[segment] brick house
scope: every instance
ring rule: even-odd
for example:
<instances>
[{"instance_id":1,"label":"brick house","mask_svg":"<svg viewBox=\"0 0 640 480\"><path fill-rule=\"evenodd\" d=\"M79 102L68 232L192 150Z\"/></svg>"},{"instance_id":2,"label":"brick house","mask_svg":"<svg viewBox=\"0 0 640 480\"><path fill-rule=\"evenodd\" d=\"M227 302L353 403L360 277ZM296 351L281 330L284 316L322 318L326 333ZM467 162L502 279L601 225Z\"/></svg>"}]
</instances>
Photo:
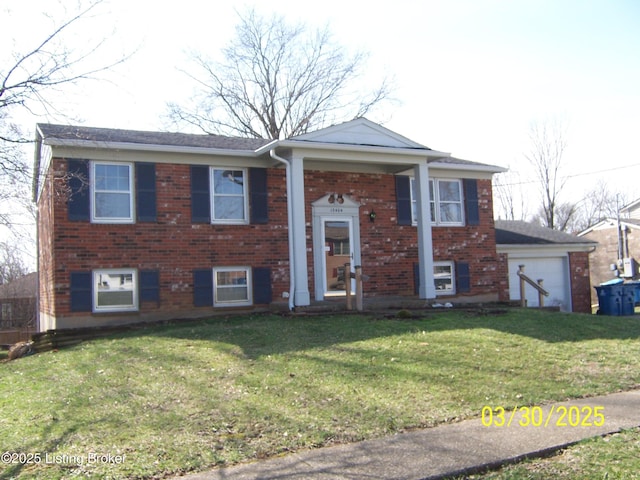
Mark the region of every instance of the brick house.
<instances>
[{"instance_id":1,"label":"brick house","mask_svg":"<svg viewBox=\"0 0 640 480\"><path fill-rule=\"evenodd\" d=\"M492 301L509 298L496 252L491 180L500 167L461 160L419 144L362 118L286 140L241 139L210 135L149 132L39 124L37 128L34 195L38 205L39 259L39 324L41 330L203 316L225 309L253 309L284 305L294 308L344 294L344 264L360 265L369 278L364 287L365 298L385 296L415 296L427 300Z\"/></svg>"},{"instance_id":2,"label":"brick house","mask_svg":"<svg viewBox=\"0 0 640 480\"><path fill-rule=\"evenodd\" d=\"M590 256L591 266L591 285L599 285L618 276L627 280L636 280L640 278L640 270L639 266L640 256L640 198L619 209L619 218L606 218L601 220L578 234L582 238L597 242L598 246ZM591 296L594 304L599 302L594 288Z\"/></svg>"}]
</instances>

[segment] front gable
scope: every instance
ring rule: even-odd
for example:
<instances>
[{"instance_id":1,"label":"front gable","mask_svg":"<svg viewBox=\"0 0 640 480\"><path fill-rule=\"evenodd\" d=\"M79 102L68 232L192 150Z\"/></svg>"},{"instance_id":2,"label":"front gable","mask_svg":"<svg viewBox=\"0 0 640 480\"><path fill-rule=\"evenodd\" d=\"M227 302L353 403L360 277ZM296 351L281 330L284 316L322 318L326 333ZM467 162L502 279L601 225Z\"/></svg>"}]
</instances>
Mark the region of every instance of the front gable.
<instances>
[{"instance_id":1,"label":"front gable","mask_svg":"<svg viewBox=\"0 0 640 480\"><path fill-rule=\"evenodd\" d=\"M429 148L417 143L382 126L363 118L359 118L354 120L291 138L290 140L299 141L305 141L317 143L324 143L369 146L431 150Z\"/></svg>"}]
</instances>

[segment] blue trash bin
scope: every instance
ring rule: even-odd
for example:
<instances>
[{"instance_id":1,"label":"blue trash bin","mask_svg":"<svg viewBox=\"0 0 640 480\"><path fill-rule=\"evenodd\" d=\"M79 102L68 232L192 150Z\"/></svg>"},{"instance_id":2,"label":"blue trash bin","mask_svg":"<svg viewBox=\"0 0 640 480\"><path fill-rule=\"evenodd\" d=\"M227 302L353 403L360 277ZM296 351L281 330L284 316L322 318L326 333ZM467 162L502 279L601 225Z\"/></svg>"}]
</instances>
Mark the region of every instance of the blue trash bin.
<instances>
[{"instance_id":1,"label":"blue trash bin","mask_svg":"<svg viewBox=\"0 0 640 480\"><path fill-rule=\"evenodd\" d=\"M619 279L608 282L595 287L597 291L599 307L598 314L617 316L633 315L635 311L636 294L638 293L638 285L629 283L625 284Z\"/></svg>"},{"instance_id":2,"label":"blue trash bin","mask_svg":"<svg viewBox=\"0 0 640 480\"><path fill-rule=\"evenodd\" d=\"M618 305L619 300L619 296L614 294L614 290L613 286L609 285L602 285L594 287L597 291L598 301L599 308L597 313L603 315L618 315L619 308Z\"/></svg>"}]
</instances>

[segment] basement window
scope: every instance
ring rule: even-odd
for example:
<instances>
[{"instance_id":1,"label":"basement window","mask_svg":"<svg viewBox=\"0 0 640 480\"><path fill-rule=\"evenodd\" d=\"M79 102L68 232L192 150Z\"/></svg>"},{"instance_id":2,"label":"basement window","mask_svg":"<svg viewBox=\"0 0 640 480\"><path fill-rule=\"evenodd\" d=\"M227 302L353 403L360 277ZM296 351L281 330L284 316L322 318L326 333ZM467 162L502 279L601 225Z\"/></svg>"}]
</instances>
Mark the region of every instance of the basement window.
<instances>
[{"instance_id":1,"label":"basement window","mask_svg":"<svg viewBox=\"0 0 640 480\"><path fill-rule=\"evenodd\" d=\"M446 262L434 262L434 277L436 293L438 295L448 295L455 294L454 270L454 266L453 262L448 261Z\"/></svg>"},{"instance_id":2,"label":"basement window","mask_svg":"<svg viewBox=\"0 0 640 480\"><path fill-rule=\"evenodd\" d=\"M214 283L214 293L215 297L214 302L214 306L240 306L252 304L251 279L251 271L250 267L222 267L213 269Z\"/></svg>"},{"instance_id":3,"label":"basement window","mask_svg":"<svg viewBox=\"0 0 640 480\"><path fill-rule=\"evenodd\" d=\"M110 269L108 270L97 270L93 271L93 291L94 293L93 306L93 312L107 312L138 311L137 276L137 272L133 269Z\"/></svg>"}]
</instances>

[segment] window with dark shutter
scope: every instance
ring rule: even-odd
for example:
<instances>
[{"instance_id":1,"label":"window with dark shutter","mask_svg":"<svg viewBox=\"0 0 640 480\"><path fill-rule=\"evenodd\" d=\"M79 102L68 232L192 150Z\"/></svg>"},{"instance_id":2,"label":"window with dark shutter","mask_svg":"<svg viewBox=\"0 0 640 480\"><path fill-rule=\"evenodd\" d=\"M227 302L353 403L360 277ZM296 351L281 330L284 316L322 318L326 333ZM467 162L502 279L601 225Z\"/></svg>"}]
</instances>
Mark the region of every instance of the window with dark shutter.
<instances>
[{"instance_id":1,"label":"window with dark shutter","mask_svg":"<svg viewBox=\"0 0 640 480\"><path fill-rule=\"evenodd\" d=\"M412 225L412 203L411 198L410 177L404 176L396 176L396 191L397 205L398 225Z\"/></svg>"},{"instance_id":2,"label":"window with dark shutter","mask_svg":"<svg viewBox=\"0 0 640 480\"><path fill-rule=\"evenodd\" d=\"M70 308L72 312L92 312L92 301L93 297L92 290L92 272L71 272L70 277Z\"/></svg>"},{"instance_id":3,"label":"window with dark shutter","mask_svg":"<svg viewBox=\"0 0 640 480\"><path fill-rule=\"evenodd\" d=\"M463 179L463 184L465 199L465 207L466 221L468 225L479 225L480 221L477 183L477 179Z\"/></svg>"},{"instance_id":4,"label":"window with dark shutter","mask_svg":"<svg viewBox=\"0 0 640 480\"><path fill-rule=\"evenodd\" d=\"M136 205L137 213L136 217L138 222L156 222L157 217L156 196L156 171L154 163L135 163L136 187Z\"/></svg>"},{"instance_id":5,"label":"window with dark shutter","mask_svg":"<svg viewBox=\"0 0 640 480\"><path fill-rule=\"evenodd\" d=\"M212 269L199 269L193 271L193 278L194 284L193 288L194 296L194 306L198 307L203 306L213 306L213 274Z\"/></svg>"},{"instance_id":6,"label":"window with dark shutter","mask_svg":"<svg viewBox=\"0 0 640 480\"><path fill-rule=\"evenodd\" d=\"M191 168L191 201L192 223L211 223L211 204L209 180L209 167L192 165Z\"/></svg>"},{"instance_id":7,"label":"window with dark shutter","mask_svg":"<svg viewBox=\"0 0 640 480\"><path fill-rule=\"evenodd\" d=\"M470 268L469 263L463 262L456 262L455 269L456 269L457 291L459 293L470 293L471 289Z\"/></svg>"},{"instance_id":8,"label":"window with dark shutter","mask_svg":"<svg viewBox=\"0 0 640 480\"><path fill-rule=\"evenodd\" d=\"M253 304L270 304L272 301L271 268L253 268L252 272L253 286Z\"/></svg>"},{"instance_id":9,"label":"window with dark shutter","mask_svg":"<svg viewBox=\"0 0 640 480\"><path fill-rule=\"evenodd\" d=\"M90 221L90 200L89 177L89 161L78 159L67 159L67 181L69 189L68 210L68 219L71 221Z\"/></svg>"},{"instance_id":10,"label":"window with dark shutter","mask_svg":"<svg viewBox=\"0 0 640 480\"><path fill-rule=\"evenodd\" d=\"M252 224L264 224L268 223L268 202L267 179L267 169L261 168L251 168L249 171L250 207L250 218Z\"/></svg>"}]
</instances>

